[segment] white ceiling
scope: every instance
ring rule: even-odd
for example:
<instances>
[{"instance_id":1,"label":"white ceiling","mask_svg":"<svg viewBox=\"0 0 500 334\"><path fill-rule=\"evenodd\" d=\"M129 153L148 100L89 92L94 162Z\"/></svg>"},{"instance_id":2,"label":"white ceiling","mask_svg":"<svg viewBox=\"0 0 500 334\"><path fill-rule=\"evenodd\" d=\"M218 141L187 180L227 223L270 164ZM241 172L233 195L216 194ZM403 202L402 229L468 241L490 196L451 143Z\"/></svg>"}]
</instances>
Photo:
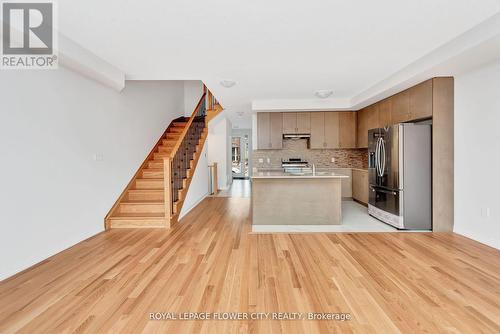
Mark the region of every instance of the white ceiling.
<instances>
[{"instance_id":1,"label":"white ceiling","mask_svg":"<svg viewBox=\"0 0 500 334\"><path fill-rule=\"evenodd\" d=\"M59 1L59 25L60 31L97 55L124 71L130 79L180 80L201 79L211 88L227 110L234 124L240 127L249 127L252 101L263 102L285 100L307 105L307 101L314 101L314 91L321 89L331 89L335 92L330 102L340 108L349 101L456 37L496 14L500 11L500 0L310 0L306 1L270 0L237 1L233 0L202 1L182 0L86 0L82 1ZM218 84L223 78L238 81L235 87L226 90ZM244 117L237 116L238 111L245 111Z\"/></svg>"}]
</instances>

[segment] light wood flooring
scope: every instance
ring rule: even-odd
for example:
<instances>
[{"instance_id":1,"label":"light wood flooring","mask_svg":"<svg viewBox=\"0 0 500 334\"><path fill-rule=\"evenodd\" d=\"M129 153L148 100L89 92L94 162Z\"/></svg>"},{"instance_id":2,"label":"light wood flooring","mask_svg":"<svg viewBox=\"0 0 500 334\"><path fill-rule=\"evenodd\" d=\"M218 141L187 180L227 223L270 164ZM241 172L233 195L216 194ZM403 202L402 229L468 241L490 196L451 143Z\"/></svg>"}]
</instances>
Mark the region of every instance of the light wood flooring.
<instances>
[{"instance_id":1,"label":"light wood flooring","mask_svg":"<svg viewBox=\"0 0 500 334\"><path fill-rule=\"evenodd\" d=\"M0 333L248 333L500 333L500 252L455 234L410 233L316 234L250 234L250 198L207 198L172 230L152 229L111 230L93 237L15 276L0 283ZM254 320L232 321L149 321L149 312L203 312L344 312L352 315L351 321L260 321Z\"/></svg>"}]
</instances>

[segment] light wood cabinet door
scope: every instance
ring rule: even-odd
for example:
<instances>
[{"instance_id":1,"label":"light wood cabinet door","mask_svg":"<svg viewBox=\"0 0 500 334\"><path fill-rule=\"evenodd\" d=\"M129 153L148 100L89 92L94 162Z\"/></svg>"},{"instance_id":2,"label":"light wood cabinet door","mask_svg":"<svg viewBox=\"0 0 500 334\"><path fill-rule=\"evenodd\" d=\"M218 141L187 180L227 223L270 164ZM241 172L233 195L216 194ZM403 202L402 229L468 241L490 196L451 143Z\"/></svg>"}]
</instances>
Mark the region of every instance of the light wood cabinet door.
<instances>
[{"instance_id":1,"label":"light wood cabinet door","mask_svg":"<svg viewBox=\"0 0 500 334\"><path fill-rule=\"evenodd\" d=\"M339 112L339 148L356 148L356 112Z\"/></svg>"},{"instance_id":2,"label":"light wood cabinet door","mask_svg":"<svg viewBox=\"0 0 500 334\"><path fill-rule=\"evenodd\" d=\"M325 121L324 112L311 112L310 115L311 128L310 147L312 149L323 149L325 146L325 127L324 125Z\"/></svg>"},{"instance_id":3,"label":"light wood cabinet door","mask_svg":"<svg viewBox=\"0 0 500 334\"><path fill-rule=\"evenodd\" d=\"M257 115L257 137L258 149L271 149L270 134L270 113L266 112L258 112Z\"/></svg>"},{"instance_id":4,"label":"light wood cabinet door","mask_svg":"<svg viewBox=\"0 0 500 334\"><path fill-rule=\"evenodd\" d=\"M409 100L409 91L404 91L391 97L392 106L391 111L391 120L393 124L410 121Z\"/></svg>"},{"instance_id":5,"label":"light wood cabinet door","mask_svg":"<svg viewBox=\"0 0 500 334\"><path fill-rule=\"evenodd\" d=\"M269 135L271 147L273 149L282 149L283 145L283 113L277 112L274 112L270 113L270 133Z\"/></svg>"},{"instance_id":6,"label":"light wood cabinet door","mask_svg":"<svg viewBox=\"0 0 500 334\"><path fill-rule=\"evenodd\" d=\"M378 104L374 104L366 108L366 132L371 129L379 128L380 127L379 122L379 108Z\"/></svg>"},{"instance_id":7,"label":"light wood cabinet door","mask_svg":"<svg viewBox=\"0 0 500 334\"><path fill-rule=\"evenodd\" d=\"M367 109L365 108L357 112L357 147L360 148L367 148L368 146L368 135L367 120L366 113Z\"/></svg>"},{"instance_id":8,"label":"light wood cabinet door","mask_svg":"<svg viewBox=\"0 0 500 334\"><path fill-rule=\"evenodd\" d=\"M284 134L296 134L297 132L297 113L293 112L286 112L288 113L283 113L283 130L282 130Z\"/></svg>"},{"instance_id":9,"label":"light wood cabinet door","mask_svg":"<svg viewBox=\"0 0 500 334\"><path fill-rule=\"evenodd\" d=\"M363 203L368 204L369 189L368 184L368 172L366 171L352 169L352 197L357 200Z\"/></svg>"},{"instance_id":10,"label":"light wood cabinet door","mask_svg":"<svg viewBox=\"0 0 500 334\"><path fill-rule=\"evenodd\" d=\"M325 137L324 141L325 143L324 147L327 149L334 149L339 148L339 112L325 112L324 115L325 122L324 123L324 128Z\"/></svg>"},{"instance_id":11,"label":"light wood cabinet door","mask_svg":"<svg viewBox=\"0 0 500 334\"><path fill-rule=\"evenodd\" d=\"M296 113L296 121L297 133L302 134L310 134L311 130L311 116L309 112L302 112L300 113Z\"/></svg>"},{"instance_id":12,"label":"light wood cabinet door","mask_svg":"<svg viewBox=\"0 0 500 334\"><path fill-rule=\"evenodd\" d=\"M413 120L428 118L432 117L432 110L433 88L432 79L415 86L409 89L409 107L410 119Z\"/></svg>"},{"instance_id":13,"label":"light wood cabinet door","mask_svg":"<svg viewBox=\"0 0 500 334\"><path fill-rule=\"evenodd\" d=\"M379 115L379 126L382 127L386 127L392 125L391 114L392 99L388 98L378 103Z\"/></svg>"}]
</instances>

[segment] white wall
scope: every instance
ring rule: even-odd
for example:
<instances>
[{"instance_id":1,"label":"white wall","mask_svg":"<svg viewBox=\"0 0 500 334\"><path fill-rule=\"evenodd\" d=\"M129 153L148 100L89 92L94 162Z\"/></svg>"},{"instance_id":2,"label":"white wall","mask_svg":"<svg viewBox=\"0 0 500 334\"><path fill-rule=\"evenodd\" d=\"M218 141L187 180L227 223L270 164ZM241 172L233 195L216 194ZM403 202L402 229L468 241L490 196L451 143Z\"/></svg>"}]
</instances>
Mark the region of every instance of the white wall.
<instances>
[{"instance_id":1,"label":"white wall","mask_svg":"<svg viewBox=\"0 0 500 334\"><path fill-rule=\"evenodd\" d=\"M232 182L231 161L231 134L232 128L231 123L226 116L226 111L223 111L209 123L208 144L208 163L218 162L218 189L227 189Z\"/></svg>"},{"instance_id":2,"label":"white wall","mask_svg":"<svg viewBox=\"0 0 500 334\"><path fill-rule=\"evenodd\" d=\"M2 71L0 78L1 105L0 112L0 173L2 180L0 195L0 279L5 278L103 230L103 219L145 157L172 119L182 116L184 109L183 82L128 82L121 94L63 68L52 71ZM103 161L94 161L95 154L102 155Z\"/></svg>"},{"instance_id":3,"label":"white wall","mask_svg":"<svg viewBox=\"0 0 500 334\"><path fill-rule=\"evenodd\" d=\"M465 236L494 247L500 250L500 179L499 175L500 157L499 151L500 135L500 62L497 62L455 77L455 215L454 231ZM489 207L489 218L487 212Z\"/></svg>"},{"instance_id":4,"label":"white wall","mask_svg":"<svg viewBox=\"0 0 500 334\"><path fill-rule=\"evenodd\" d=\"M179 217L181 219L198 204L208 195L208 183L209 179L208 170L208 156L207 158L208 146L207 141L205 141L194 175L189 188L181 211Z\"/></svg>"},{"instance_id":5,"label":"white wall","mask_svg":"<svg viewBox=\"0 0 500 334\"><path fill-rule=\"evenodd\" d=\"M200 99L203 94L203 85L202 81L196 80L185 80L184 83L184 116L190 117L198 103Z\"/></svg>"}]
</instances>

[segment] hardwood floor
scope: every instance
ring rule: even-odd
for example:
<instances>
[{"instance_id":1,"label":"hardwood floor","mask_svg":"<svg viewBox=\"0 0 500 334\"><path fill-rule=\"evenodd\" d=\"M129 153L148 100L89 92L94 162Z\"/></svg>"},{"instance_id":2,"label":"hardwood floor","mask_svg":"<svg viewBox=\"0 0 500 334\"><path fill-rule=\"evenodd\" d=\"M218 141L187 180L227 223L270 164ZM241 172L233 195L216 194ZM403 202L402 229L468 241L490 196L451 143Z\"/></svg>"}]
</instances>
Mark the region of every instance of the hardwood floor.
<instances>
[{"instance_id":1,"label":"hardwood floor","mask_svg":"<svg viewBox=\"0 0 500 334\"><path fill-rule=\"evenodd\" d=\"M15 276L0 283L0 333L75 333L79 332L94 333L199 333L411 333L416 332L439 333L500 333L500 252L454 234L410 233L320 234L250 234L250 198L207 198L179 224L171 230L153 229L110 230L81 243ZM352 318L348 321L268 320L216 321L149 321L149 312L205 312L349 312Z\"/></svg>"}]
</instances>

